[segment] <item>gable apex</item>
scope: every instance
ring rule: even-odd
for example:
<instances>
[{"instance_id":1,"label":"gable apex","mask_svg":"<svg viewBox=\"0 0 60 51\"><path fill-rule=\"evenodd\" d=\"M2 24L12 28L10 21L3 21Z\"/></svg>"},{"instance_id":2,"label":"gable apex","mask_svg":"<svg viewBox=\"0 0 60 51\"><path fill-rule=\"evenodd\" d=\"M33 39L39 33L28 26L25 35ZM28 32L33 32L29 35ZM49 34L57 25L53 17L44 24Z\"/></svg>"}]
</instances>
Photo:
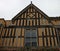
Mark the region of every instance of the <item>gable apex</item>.
<instances>
[{"instance_id":1,"label":"gable apex","mask_svg":"<svg viewBox=\"0 0 60 51\"><path fill-rule=\"evenodd\" d=\"M47 18L49 16L47 15L37 7L32 3L32 0L31 3L20 12L14 17L13 16L12 21L19 17L19 16L25 12L28 8L32 7L36 10Z\"/></svg>"}]
</instances>

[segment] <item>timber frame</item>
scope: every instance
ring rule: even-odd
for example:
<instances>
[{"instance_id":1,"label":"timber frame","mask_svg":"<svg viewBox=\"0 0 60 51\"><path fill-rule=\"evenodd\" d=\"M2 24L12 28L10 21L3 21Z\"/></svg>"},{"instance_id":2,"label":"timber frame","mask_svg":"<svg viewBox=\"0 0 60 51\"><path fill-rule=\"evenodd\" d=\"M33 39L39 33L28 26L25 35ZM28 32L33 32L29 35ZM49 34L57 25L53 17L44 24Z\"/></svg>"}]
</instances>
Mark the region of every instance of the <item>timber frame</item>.
<instances>
[{"instance_id":1,"label":"timber frame","mask_svg":"<svg viewBox=\"0 0 60 51\"><path fill-rule=\"evenodd\" d=\"M56 24L58 23L54 23L57 21L60 22L60 17L50 17L47 15L42 11L38 8L31 2L31 4L30 4L15 16L11 19L13 20L7 20L9 21L2 19L0 19L1 20L0 23L1 23L0 26L0 43L1 41L0 46L0 50L3 51L1 50L5 51L3 50L11 51L15 50L16 51L30 51L28 50L34 51L32 50L37 51L45 51L43 50L49 51L47 50L53 51L51 50L55 51L59 51L60 47L60 25L57 25L60 23ZM37 32L37 46L35 47L31 47L33 46L29 47L26 47L25 44L25 29L27 28L31 28L29 29L35 28Z\"/></svg>"}]
</instances>

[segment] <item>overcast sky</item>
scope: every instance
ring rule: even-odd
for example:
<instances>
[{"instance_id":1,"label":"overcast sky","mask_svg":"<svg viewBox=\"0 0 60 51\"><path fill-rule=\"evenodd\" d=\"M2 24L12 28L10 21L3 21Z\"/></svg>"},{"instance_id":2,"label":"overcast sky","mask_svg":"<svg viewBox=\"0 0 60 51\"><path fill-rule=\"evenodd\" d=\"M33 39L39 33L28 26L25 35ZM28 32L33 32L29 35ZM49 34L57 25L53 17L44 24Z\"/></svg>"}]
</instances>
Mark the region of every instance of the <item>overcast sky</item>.
<instances>
[{"instance_id":1,"label":"overcast sky","mask_svg":"<svg viewBox=\"0 0 60 51\"><path fill-rule=\"evenodd\" d=\"M6 20L10 19L9 20L11 19L22 10L28 5L32 2L30 1L32 1L34 5L35 5L46 14L51 17L54 16L54 17L59 16L60 16L60 0L0 0L0 18L4 18Z\"/></svg>"}]
</instances>

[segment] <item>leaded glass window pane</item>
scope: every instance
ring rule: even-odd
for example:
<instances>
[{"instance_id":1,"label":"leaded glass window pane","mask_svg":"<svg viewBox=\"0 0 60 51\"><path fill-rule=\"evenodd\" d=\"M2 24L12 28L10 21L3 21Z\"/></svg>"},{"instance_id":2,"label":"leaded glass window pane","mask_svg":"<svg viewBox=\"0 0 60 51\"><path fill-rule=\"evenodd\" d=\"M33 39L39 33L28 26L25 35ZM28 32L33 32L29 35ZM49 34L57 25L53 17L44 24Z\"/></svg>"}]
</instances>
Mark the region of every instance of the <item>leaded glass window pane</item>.
<instances>
[{"instance_id":1,"label":"leaded glass window pane","mask_svg":"<svg viewBox=\"0 0 60 51\"><path fill-rule=\"evenodd\" d=\"M26 29L25 32L25 46L37 46L37 30L35 29Z\"/></svg>"}]
</instances>

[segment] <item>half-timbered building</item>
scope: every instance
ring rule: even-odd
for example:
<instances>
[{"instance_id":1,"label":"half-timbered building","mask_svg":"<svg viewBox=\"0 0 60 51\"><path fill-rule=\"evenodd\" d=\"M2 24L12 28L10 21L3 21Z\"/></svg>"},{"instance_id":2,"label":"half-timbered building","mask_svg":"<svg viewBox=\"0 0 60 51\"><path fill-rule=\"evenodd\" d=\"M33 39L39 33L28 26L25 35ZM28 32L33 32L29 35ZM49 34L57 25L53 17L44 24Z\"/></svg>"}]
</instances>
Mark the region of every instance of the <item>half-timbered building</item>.
<instances>
[{"instance_id":1,"label":"half-timbered building","mask_svg":"<svg viewBox=\"0 0 60 51\"><path fill-rule=\"evenodd\" d=\"M14 17L13 16L12 20L5 20L2 18L0 18L0 50L8 50L13 51L11 50L20 51L30 51L28 50L33 51L33 50L36 51L42 51L47 50L47 51L52 49L52 50L56 51L54 50L58 51L56 50L59 49L60 43L60 17L50 17L47 15L33 4L32 2L31 4L30 4L20 12Z\"/></svg>"}]
</instances>

